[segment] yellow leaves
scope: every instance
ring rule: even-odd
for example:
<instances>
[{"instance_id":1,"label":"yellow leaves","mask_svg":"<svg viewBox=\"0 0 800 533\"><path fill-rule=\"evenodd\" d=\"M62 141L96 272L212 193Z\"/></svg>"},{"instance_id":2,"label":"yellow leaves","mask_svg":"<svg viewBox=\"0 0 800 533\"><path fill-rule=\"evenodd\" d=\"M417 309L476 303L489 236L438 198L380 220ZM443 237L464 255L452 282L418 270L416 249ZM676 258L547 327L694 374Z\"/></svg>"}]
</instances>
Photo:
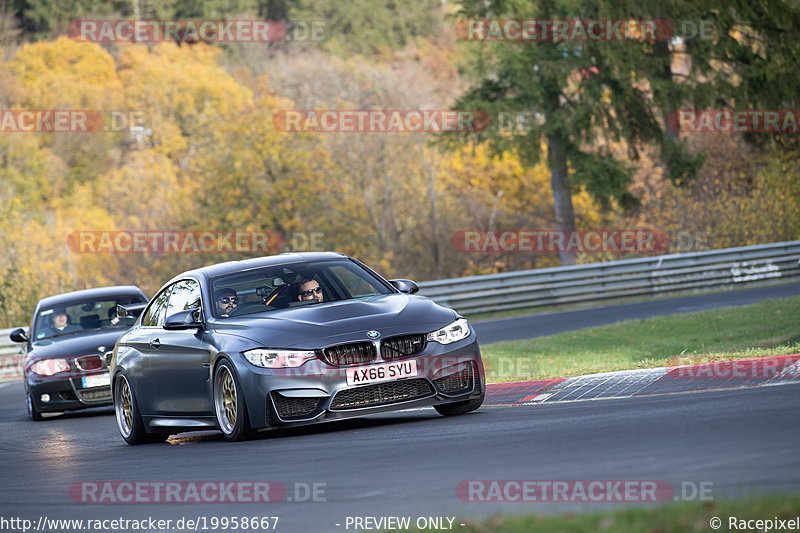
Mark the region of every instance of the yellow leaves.
<instances>
[{"instance_id":1,"label":"yellow leaves","mask_svg":"<svg viewBox=\"0 0 800 533\"><path fill-rule=\"evenodd\" d=\"M215 132L231 123L242 119L242 114L253 105L253 97L249 89L240 84L218 64L220 50L203 44L191 46L178 46L173 43L162 43L149 49L138 45L122 45L119 61L119 78L125 89L126 108L144 112L146 123L160 143L155 149L163 153L175 155L191 149L192 144L208 142Z\"/></svg>"},{"instance_id":2,"label":"yellow leaves","mask_svg":"<svg viewBox=\"0 0 800 533\"><path fill-rule=\"evenodd\" d=\"M115 109L119 104L118 96L122 88L117 76L113 59L102 47L93 43L79 43L64 37L52 41L43 41L25 45L7 65L25 91L19 103L30 108L51 109L87 108L92 109Z\"/></svg>"},{"instance_id":3,"label":"yellow leaves","mask_svg":"<svg viewBox=\"0 0 800 533\"><path fill-rule=\"evenodd\" d=\"M126 88L129 104L133 107L143 106L165 116L174 114L185 120L196 116L199 123L207 122L217 115L230 119L233 115L252 105L252 96L249 90L238 83L217 63L220 53L219 49L202 44L191 46L178 46L173 43L161 43L151 49L136 45L123 46L119 62L119 77Z\"/></svg>"}]
</instances>

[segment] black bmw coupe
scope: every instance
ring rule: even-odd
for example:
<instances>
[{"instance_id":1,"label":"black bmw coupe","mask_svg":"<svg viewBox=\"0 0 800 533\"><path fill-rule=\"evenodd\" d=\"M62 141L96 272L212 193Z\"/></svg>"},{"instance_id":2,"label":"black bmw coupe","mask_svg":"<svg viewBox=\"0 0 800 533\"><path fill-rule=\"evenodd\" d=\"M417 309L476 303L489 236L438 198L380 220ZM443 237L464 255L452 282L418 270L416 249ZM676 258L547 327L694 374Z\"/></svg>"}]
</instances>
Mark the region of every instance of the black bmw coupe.
<instances>
[{"instance_id":1,"label":"black bmw coupe","mask_svg":"<svg viewBox=\"0 0 800 533\"><path fill-rule=\"evenodd\" d=\"M76 291L47 297L39 301L35 309L29 335L22 327L10 333L11 340L24 344L23 370L28 414L33 421L41 421L43 413L69 411L112 404L107 358L118 338L136 319L135 315L118 316L117 305L124 305L133 313L138 306L140 311L147 298L137 286L113 286Z\"/></svg>"},{"instance_id":2,"label":"black bmw coupe","mask_svg":"<svg viewBox=\"0 0 800 533\"><path fill-rule=\"evenodd\" d=\"M227 440L241 440L263 430L413 407L432 406L443 415L461 414L477 409L483 402L485 387L483 367L476 335L468 322L454 311L417 294L417 285L409 280L386 280L359 261L337 252L287 254L214 265L179 274L162 287L135 323L117 342L110 367L116 418L121 436L130 444L165 440L169 435L185 431L220 429Z\"/></svg>"}]
</instances>

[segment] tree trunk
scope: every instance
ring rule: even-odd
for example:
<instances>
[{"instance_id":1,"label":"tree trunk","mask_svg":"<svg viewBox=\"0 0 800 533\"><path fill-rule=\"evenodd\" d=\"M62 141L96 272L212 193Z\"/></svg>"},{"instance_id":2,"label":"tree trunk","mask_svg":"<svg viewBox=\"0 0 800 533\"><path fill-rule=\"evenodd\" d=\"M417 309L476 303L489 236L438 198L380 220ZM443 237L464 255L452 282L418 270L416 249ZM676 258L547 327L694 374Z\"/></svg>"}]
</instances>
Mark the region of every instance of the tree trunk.
<instances>
[{"instance_id":1,"label":"tree trunk","mask_svg":"<svg viewBox=\"0 0 800 533\"><path fill-rule=\"evenodd\" d=\"M442 276L442 255L439 241L438 228L437 197L436 188L436 174L433 166L433 162L428 162L421 136L417 136L417 144L420 150L423 166L427 171L428 175L428 190L430 206L429 211L429 218L431 234L431 249L434 260L433 271L433 279L440 279Z\"/></svg>"},{"instance_id":2,"label":"tree trunk","mask_svg":"<svg viewBox=\"0 0 800 533\"><path fill-rule=\"evenodd\" d=\"M662 68L656 75L657 79L667 86L672 83L673 74L671 68L671 54L669 48L669 43L665 41L654 42L654 56L663 62ZM669 127L668 117L672 113L677 111L677 106L676 99L672 91L667 89L665 106L662 110L665 126L666 124L665 133L666 137L671 140L676 142L680 142L679 132Z\"/></svg>"},{"instance_id":3,"label":"tree trunk","mask_svg":"<svg viewBox=\"0 0 800 533\"><path fill-rule=\"evenodd\" d=\"M551 174L551 187L553 196L557 230L564 231L575 231L575 220L570 188L568 182L566 147L566 141L557 133L547 135L548 147L548 161ZM576 264L576 253L560 250L559 255L562 266Z\"/></svg>"}]
</instances>

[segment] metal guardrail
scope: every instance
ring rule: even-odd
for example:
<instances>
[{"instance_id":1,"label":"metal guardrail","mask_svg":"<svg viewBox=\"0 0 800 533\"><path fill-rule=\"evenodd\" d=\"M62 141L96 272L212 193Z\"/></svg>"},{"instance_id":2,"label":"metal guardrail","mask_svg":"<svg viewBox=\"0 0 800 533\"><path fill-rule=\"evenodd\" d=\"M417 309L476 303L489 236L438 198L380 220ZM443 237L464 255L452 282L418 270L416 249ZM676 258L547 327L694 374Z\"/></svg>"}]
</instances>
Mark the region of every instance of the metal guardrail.
<instances>
[{"instance_id":1,"label":"metal guardrail","mask_svg":"<svg viewBox=\"0 0 800 533\"><path fill-rule=\"evenodd\" d=\"M419 283L421 293L464 314L606 301L622 298L748 286L767 283L800 281L800 241L786 242L710 251L668 255L592 264L550 268L450 279ZM8 339L11 328L0 330L0 379L22 377L22 364L19 346Z\"/></svg>"},{"instance_id":2,"label":"metal guardrail","mask_svg":"<svg viewBox=\"0 0 800 533\"><path fill-rule=\"evenodd\" d=\"M679 292L724 289L770 283L800 281L800 241L785 242L709 251L667 255L601 263L550 268L450 279L419 283L420 293L465 314L607 301L613 299L659 295Z\"/></svg>"}]
</instances>

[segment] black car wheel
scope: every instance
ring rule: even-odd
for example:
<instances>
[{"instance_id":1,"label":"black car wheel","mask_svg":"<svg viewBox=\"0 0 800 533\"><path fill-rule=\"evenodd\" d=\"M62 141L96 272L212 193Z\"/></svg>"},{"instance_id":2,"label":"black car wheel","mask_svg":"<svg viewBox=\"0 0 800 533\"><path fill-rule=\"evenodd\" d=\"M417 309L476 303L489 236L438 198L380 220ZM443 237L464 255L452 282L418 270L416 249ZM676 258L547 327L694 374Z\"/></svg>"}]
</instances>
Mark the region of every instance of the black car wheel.
<instances>
[{"instance_id":1,"label":"black car wheel","mask_svg":"<svg viewBox=\"0 0 800 533\"><path fill-rule=\"evenodd\" d=\"M225 438L230 441L246 440L252 435L244 399L234 371L230 362L223 359L216 368L214 380L214 403L217 423Z\"/></svg>"},{"instance_id":2,"label":"black car wheel","mask_svg":"<svg viewBox=\"0 0 800 533\"><path fill-rule=\"evenodd\" d=\"M481 406L484 400L485 393L481 393L480 397L475 399L452 403L435 405L434 407L436 411L445 416L461 415L477 409Z\"/></svg>"},{"instance_id":3,"label":"black car wheel","mask_svg":"<svg viewBox=\"0 0 800 533\"><path fill-rule=\"evenodd\" d=\"M29 417L34 421L39 421L43 420L41 412L36 409L29 391L26 391L26 396L27 412Z\"/></svg>"},{"instance_id":4,"label":"black car wheel","mask_svg":"<svg viewBox=\"0 0 800 533\"><path fill-rule=\"evenodd\" d=\"M132 445L155 442L163 442L169 436L166 434L155 433L151 434L147 433L136 403L133 393L127 378L124 374L119 374L115 381L114 406L118 428L123 438L127 443Z\"/></svg>"}]
</instances>

